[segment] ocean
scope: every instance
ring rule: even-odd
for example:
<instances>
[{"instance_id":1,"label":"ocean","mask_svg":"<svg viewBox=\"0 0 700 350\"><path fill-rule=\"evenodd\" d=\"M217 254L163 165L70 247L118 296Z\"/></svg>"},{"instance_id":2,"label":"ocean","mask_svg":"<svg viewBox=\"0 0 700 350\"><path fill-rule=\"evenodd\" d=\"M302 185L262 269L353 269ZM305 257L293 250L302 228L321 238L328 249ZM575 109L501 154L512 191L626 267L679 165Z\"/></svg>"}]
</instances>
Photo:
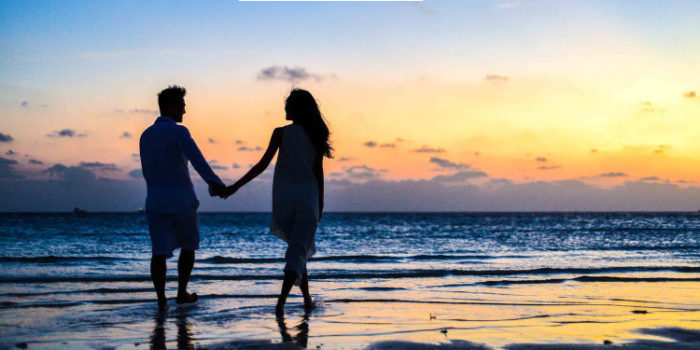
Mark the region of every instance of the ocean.
<instances>
[{"instance_id":1,"label":"ocean","mask_svg":"<svg viewBox=\"0 0 700 350\"><path fill-rule=\"evenodd\" d=\"M193 348L227 343L230 348L268 346L291 341L302 347L367 348L393 341L440 342L466 341L495 348L518 342L599 342L604 336L618 342L631 341L630 333L644 334L643 339L658 337L637 331L641 327L679 326L700 330L700 213L325 213L316 234L317 254L308 265L311 292L319 307L305 315L298 289L293 289L287 307L287 320L275 320L274 306L281 282L285 243L268 233L269 213L200 213L201 244L189 288L200 295L200 302L192 308L172 308L166 316L158 316L149 272L150 242L144 213L34 214L0 214L0 345L10 347L27 343L30 347L101 348ZM168 261L167 294L175 299L177 254ZM602 335L608 324L596 331L593 322L618 324L619 333ZM587 331L576 328L587 323Z\"/></svg>"}]
</instances>

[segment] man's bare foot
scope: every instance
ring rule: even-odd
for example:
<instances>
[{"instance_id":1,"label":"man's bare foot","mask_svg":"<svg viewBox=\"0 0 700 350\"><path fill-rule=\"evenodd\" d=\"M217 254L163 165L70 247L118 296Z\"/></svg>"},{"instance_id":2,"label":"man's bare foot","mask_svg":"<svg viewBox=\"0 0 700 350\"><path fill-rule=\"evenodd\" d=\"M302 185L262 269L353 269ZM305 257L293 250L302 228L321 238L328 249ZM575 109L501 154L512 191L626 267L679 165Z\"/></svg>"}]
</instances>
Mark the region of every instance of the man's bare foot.
<instances>
[{"instance_id":1,"label":"man's bare foot","mask_svg":"<svg viewBox=\"0 0 700 350\"><path fill-rule=\"evenodd\" d=\"M196 293L192 293L190 294L185 292L184 294L181 294L177 296L176 300L176 304L179 306L196 303L198 299L198 297Z\"/></svg>"},{"instance_id":2,"label":"man's bare foot","mask_svg":"<svg viewBox=\"0 0 700 350\"><path fill-rule=\"evenodd\" d=\"M161 299L163 300L158 300L158 312L164 312L168 310L169 308L168 304L167 299Z\"/></svg>"}]
</instances>

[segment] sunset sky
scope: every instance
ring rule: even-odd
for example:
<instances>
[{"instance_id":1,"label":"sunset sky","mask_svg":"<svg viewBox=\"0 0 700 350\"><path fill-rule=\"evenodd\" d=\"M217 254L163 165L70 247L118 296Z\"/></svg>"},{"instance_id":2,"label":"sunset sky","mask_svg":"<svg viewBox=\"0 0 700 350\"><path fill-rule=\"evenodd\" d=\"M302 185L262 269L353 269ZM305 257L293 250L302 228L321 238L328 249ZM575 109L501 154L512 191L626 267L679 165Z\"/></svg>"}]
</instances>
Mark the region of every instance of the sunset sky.
<instances>
[{"instance_id":1,"label":"sunset sky","mask_svg":"<svg viewBox=\"0 0 700 350\"><path fill-rule=\"evenodd\" d=\"M79 206L94 210L129 210L143 202L138 145L139 134L158 116L156 94L171 83L187 87L185 124L218 174L231 184L260 158L274 127L285 125L283 102L292 85L307 89L316 97L331 128L335 159L324 162L331 210L699 210L700 201L700 1L506 1L430 0L419 2L239 2L231 0L190 2L92 1L4 1L0 8L0 210L64 210ZM203 210L264 210L269 204L269 175L230 203L203 198ZM375 203L380 192L399 196L374 207L361 204ZM442 197L426 198L423 191L456 195L445 204ZM80 181L97 182L94 192L86 192ZM544 196L527 200L529 192ZM81 202L99 192L102 197ZM424 199L422 206L405 206Z\"/></svg>"}]
</instances>

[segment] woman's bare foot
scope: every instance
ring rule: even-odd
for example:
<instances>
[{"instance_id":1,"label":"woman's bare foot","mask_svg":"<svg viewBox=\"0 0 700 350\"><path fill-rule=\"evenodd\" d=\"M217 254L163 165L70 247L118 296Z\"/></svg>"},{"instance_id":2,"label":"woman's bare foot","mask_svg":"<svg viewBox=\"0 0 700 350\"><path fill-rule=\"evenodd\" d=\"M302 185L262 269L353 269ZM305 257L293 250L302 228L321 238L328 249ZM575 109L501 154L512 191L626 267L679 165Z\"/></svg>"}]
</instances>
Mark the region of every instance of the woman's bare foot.
<instances>
[{"instance_id":1,"label":"woman's bare foot","mask_svg":"<svg viewBox=\"0 0 700 350\"><path fill-rule=\"evenodd\" d=\"M310 311L316 307L315 303L312 301L311 297L304 297L304 308L306 312Z\"/></svg>"},{"instance_id":2,"label":"woman's bare foot","mask_svg":"<svg viewBox=\"0 0 700 350\"><path fill-rule=\"evenodd\" d=\"M275 310L277 316L283 316L284 314L284 307L285 303L284 301L278 300Z\"/></svg>"}]
</instances>

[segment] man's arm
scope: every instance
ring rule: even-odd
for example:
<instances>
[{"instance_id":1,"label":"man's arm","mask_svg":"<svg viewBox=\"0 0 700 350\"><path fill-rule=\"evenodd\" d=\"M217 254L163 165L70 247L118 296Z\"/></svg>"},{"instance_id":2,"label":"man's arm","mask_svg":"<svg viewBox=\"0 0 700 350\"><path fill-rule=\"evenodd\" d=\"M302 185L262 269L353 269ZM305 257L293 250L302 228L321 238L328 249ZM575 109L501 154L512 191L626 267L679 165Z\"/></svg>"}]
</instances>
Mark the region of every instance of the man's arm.
<instances>
[{"instance_id":1,"label":"man's arm","mask_svg":"<svg viewBox=\"0 0 700 350\"><path fill-rule=\"evenodd\" d=\"M187 128L183 127L182 131L178 139L179 145L183 153L192 164L194 168L199 174L210 186L210 195L219 195L225 188L225 186L218 176L213 171L207 162L191 136Z\"/></svg>"}]
</instances>

